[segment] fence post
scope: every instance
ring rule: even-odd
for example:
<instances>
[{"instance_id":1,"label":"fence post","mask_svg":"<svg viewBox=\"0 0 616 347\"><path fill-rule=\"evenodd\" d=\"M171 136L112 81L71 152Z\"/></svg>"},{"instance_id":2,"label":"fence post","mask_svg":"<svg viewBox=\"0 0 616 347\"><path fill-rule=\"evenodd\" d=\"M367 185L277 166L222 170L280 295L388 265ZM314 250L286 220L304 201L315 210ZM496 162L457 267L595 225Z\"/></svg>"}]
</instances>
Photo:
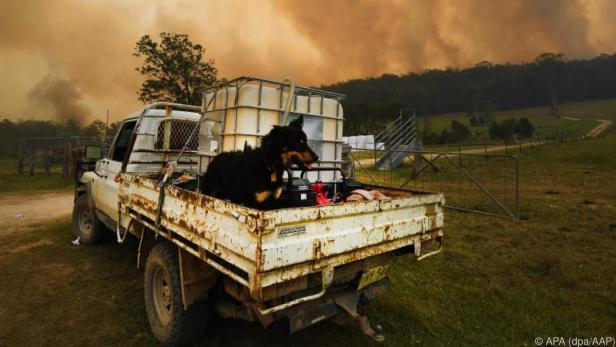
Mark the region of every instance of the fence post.
<instances>
[{"instance_id":1,"label":"fence post","mask_svg":"<svg viewBox=\"0 0 616 347\"><path fill-rule=\"evenodd\" d=\"M63 177L68 179L69 175L68 169L69 163L69 153L68 146L69 142L68 138L64 138L64 144L63 163Z\"/></svg>"},{"instance_id":2,"label":"fence post","mask_svg":"<svg viewBox=\"0 0 616 347\"><path fill-rule=\"evenodd\" d=\"M422 173L422 153L415 151L414 154L413 164L414 177L419 177Z\"/></svg>"},{"instance_id":3,"label":"fence post","mask_svg":"<svg viewBox=\"0 0 616 347\"><path fill-rule=\"evenodd\" d=\"M374 143L374 147L373 145L374 149L373 151L374 157L374 165L376 165L377 161L377 142L375 138Z\"/></svg>"},{"instance_id":4,"label":"fence post","mask_svg":"<svg viewBox=\"0 0 616 347\"><path fill-rule=\"evenodd\" d=\"M461 147L459 143L458 146L458 153L459 165L462 166L461 155Z\"/></svg>"},{"instance_id":5,"label":"fence post","mask_svg":"<svg viewBox=\"0 0 616 347\"><path fill-rule=\"evenodd\" d=\"M20 139L19 144L18 164L17 170L19 175L23 175L24 163L24 148L22 139Z\"/></svg>"},{"instance_id":6,"label":"fence post","mask_svg":"<svg viewBox=\"0 0 616 347\"><path fill-rule=\"evenodd\" d=\"M33 176L34 174L34 156L35 158L34 152L35 151L31 150L29 152L29 176Z\"/></svg>"},{"instance_id":7,"label":"fence post","mask_svg":"<svg viewBox=\"0 0 616 347\"><path fill-rule=\"evenodd\" d=\"M50 148L46 147L44 150L43 155L43 161L44 171L46 176L50 176L50 157L49 159L50 153Z\"/></svg>"},{"instance_id":8,"label":"fence post","mask_svg":"<svg viewBox=\"0 0 616 347\"><path fill-rule=\"evenodd\" d=\"M422 173L422 167L423 161L422 163L423 153L420 151L423 151L423 143L421 142L416 142L414 148L415 149L414 156L414 163L413 161L414 166L413 168L415 177L419 177Z\"/></svg>"}]
</instances>

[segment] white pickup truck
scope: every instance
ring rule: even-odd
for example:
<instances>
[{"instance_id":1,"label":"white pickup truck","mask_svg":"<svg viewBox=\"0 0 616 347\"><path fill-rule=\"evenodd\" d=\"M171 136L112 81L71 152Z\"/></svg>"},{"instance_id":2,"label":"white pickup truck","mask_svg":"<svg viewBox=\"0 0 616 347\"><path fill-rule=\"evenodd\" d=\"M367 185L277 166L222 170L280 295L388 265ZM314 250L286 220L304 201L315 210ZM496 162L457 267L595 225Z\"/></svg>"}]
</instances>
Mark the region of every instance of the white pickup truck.
<instances>
[{"instance_id":1,"label":"white pickup truck","mask_svg":"<svg viewBox=\"0 0 616 347\"><path fill-rule=\"evenodd\" d=\"M443 241L443 194L376 187L391 198L383 200L332 203L324 206L291 207L265 211L249 208L201 194L195 187L203 167L204 156L200 151L199 141L187 140L187 130L204 123L208 113L216 114L205 106L193 106L164 103L149 104L139 113L128 117L118 131L106 157L97 161L95 169L84 173L78 180L73 215L75 232L83 244L96 244L107 230L115 231L119 243L129 235L138 238L137 267L144 267L145 305L153 335L164 344L175 345L193 341L205 329L209 313L261 323L266 327L278 320L287 319L291 333L326 319L356 322L364 333L378 341L384 339L357 310L359 305L382 293L389 283L386 270L392 257L407 254L418 260L440 252ZM325 98L332 95L314 89L290 86L291 95L302 94ZM161 183L161 169L169 162L175 162L175 171L165 185ZM223 88L237 87L236 107L242 87L233 80ZM261 89L266 80L245 78L248 84L256 81ZM285 112L281 96L280 107L275 112ZM212 147L208 141L211 150L225 150L223 146ZM281 90L289 85L276 81ZM182 148L186 151L177 162L178 155Z\"/></svg>"}]
</instances>

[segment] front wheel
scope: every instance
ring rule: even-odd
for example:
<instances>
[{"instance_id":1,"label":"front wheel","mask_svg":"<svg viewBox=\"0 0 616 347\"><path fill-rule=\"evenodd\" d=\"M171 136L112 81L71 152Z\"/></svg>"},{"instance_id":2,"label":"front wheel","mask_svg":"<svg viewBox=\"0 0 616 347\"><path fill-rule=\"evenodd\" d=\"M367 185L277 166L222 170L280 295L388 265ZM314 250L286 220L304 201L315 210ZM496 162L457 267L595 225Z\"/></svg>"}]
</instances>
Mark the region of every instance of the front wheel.
<instances>
[{"instance_id":1,"label":"front wheel","mask_svg":"<svg viewBox=\"0 0 616 347\"><path fill-rule=\"evenodd\" d=\"M192 342L198 338L206 327L208 313L206 301L195 303L185 310L182 300L177 247L168 243L158 243L151 250L146 261L144 277L144 286L146 310L152 332L159 341L168 346L177 346Z\"/></svg>"},{"instance_id":2,"label":"front wheel","mask_svg":"<svg viewBox=\"0 0 616 347\"><path fill-rule=\"evenodd\" d=\"M105 227L102 223L96 216L94 209L90 208L87 194L80 194L75 201L72 215L74 232L76 237L79 237L80 243L91 245L98 243L102 238L105 231Z\"/></svg>"}]
</instances>

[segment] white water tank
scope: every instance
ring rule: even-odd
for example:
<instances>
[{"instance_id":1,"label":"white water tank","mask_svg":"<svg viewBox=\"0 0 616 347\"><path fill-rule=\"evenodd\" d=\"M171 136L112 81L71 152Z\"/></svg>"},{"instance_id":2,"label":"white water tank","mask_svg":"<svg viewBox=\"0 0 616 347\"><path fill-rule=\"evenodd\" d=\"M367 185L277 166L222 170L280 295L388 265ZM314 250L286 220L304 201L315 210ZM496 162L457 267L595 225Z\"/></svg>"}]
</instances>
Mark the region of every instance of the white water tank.
<instances>
[{"instance_id":1,"label":"white water tank","mask_svg":"<svg viewBox=\"0 0 616 347\"><path fill-rule=\"evenodd\" d=\"M199 150L202 155L212 156L224 151L243 150L246 143L254 148L260 146L260 138L268 133L274 125L280 125L286 105L289 100L289 86L280 82L251 78L241 78L227 82L222 88L206 92L204 103L207 108L205 119L201 126ZM342 95L303 87L296 87L291 99L290 112L286 124L300 115L304 116L304 130L307 135L310 147L319 155L320 160L315 167L340 167L343 142L342 136L343 122L343 110L341 104ZM309 174L309 179L316 180L331 181L341 177L333 172L314 172ZM201 168L205 171L206 162Z\"/></svg>"}]
</instances>

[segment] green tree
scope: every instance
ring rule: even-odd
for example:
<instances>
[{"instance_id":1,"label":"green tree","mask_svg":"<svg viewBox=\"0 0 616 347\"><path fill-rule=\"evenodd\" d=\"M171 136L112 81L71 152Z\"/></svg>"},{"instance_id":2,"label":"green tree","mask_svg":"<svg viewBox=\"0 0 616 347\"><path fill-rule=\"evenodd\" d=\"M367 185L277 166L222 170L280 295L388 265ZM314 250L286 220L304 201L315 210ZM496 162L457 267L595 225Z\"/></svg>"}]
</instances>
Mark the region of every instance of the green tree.
<instances>
[{"instance_id":1,"label":"green tree","mask_svg":"<svg viewBox=\"0 0 616 347\"><path fill-rule=\"evenodd\" d=\"M438 136L438 143L441 144L446 144L452 142L451 137L452 139L452 133L450 132L445 128L444 127Z\"/></svg>"},{"instance_id":2,"label":"green tree","mask_svg":"<svg viewBox=\"0 0 616 347\"><path fill-rule=\"evenodd\" d=\"M203 89L217 82L217 70L214 66L214 60L203 61L205 49L202 45L191 42L188 35L162 32L160 36L160 43L156 42L149 35L145 35L137 42L133 56L144 58L142 65L135 69L146 78L139 91L139 100L145 103L155 101L162 101L175 102L196 105L200 105Z\"/></svg>"},{"instance_id":3,"label":"green tree","mask_svg":"<svg viewBox=\"0 0 616 347\"><path fill-rule=\"evenodd\" d=\"M519 136L526 138L528 138L532 137L534 131L534 127L532 123L530 122L528 118L524 117L518 120L514 128L515 133Z\"/></svg>"},{"instance_id":4,"label":"green tree","mask_svg":"<svg viewBox=\"0 0 616 347\"><path fill-rule=\"evenodd\" d=\"M516 125L516 120L513 118L509 118L500 123L495 122L491 123L489 130L490 138L495 139L508 140L512 138L515 133L514 129Z\"/></svg>"},{"instance_id":5,"label":"green tree","mask_svg":"<svg viewBox=\"0 0 616 347\"><path fill-rule=\"evenodd\" d=\"M111 141L115 136L120 128L121 124L122 126L122 121L117 121L110 124L109 127L107 134L107 137L111 139L108 140Z\"/></svg>"},{"instance_id":6,"label":"green tree","mask_svg":"<svg viewBox=\"0 0 616 347\"><path fill-rule=\"evenodd\" d=\"M547 91L550 98L552 114L559 118L559 91L562 80L565 63L564 55L561 53L543 53L536 57L534 63L538 71L538 75Z\"/></svg>"},{"instance_id":7,"label":"green tree","mask_svg":"<svg viewBox=\"0 0 616 347\"><path fill-rule=\"evenodd\" d=\"M64 125L63 134L61 135L66 136L79 136L81 130L79 124L76 120L72 119L68 119Z\"/></svg>"},{"instance_id":8,"label":"green tree","mask_svg":"<svg viewBox=\"0 0 616 347\"><path fill-rule=\"evenodd\" d=\"M81 135L87 137L92 137L101 140L104 138L106 130L106 124L100 120L97 119L81 130Z\"/></svg>"},{"instance_id":9,"label":"green tree","mask_svg":"<svg viewBox=\"0 0 616 347\"><path fill-rule=\"evenodd\" d=\"M452 136L452 142L456 142L463 141L467 140L471 135L470 129L458 121L454 120L451 122Z\"/></svg>"}]
</instances>

